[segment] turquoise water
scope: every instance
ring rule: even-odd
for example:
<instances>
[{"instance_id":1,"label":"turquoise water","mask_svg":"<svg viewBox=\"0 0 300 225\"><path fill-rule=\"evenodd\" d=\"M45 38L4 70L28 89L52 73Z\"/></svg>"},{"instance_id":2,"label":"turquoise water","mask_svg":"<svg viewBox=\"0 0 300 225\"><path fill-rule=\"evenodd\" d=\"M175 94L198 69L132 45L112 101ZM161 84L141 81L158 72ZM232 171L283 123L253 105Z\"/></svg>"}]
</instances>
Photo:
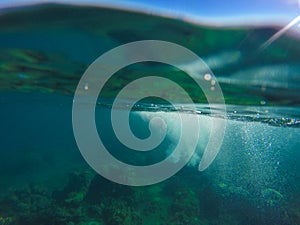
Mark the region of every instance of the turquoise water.
<instances>
[{"instance_id":1,"label":"turquoise water","mask_svg":"<svg viewBox=\"0 0 300 225\"><path fill-rule=\"evenodd\" d=\"M299 107L300 69L300 42L295 33L286 33L265 49L259 48L280 28L276 27L217 27L207 24L198 25L163 17L114 9L51 5L32 6L2 11L0 23L0 107L1 128L0 173L0 224L124 224L128 225L143 224L189 224L300 224L300 165L299 138L300 111ZM163 160L170 152L176 141L178 125L174 119L174 111L188 114L199 121L204 128L195 153L189 163L175 175L160 183L144 187L135 187L120 185L107 180L96 174L83 159L77 146L72 129L72 105L76 87L83 73L94 60L106 51L125 43L145 39L165 40L179 44L197 53L209 66L218 80L223 92L227 110L226 116L227 122L224 139L219 154L207 170L200 172L197 167L207 143L208 133L206 127L213 115L202 92L188 76L172 67L156 63L146 63L129 66L117 72L106 84L100 95L96 109L96 119L98 132L113 155L123 161L135 165L147 165ZM147 118L157 114L168 121L168 128L171 133L152 153L138 153L123 146L115 136L110 123L111 103L123 86L136 79L151 75L162 76L173 80L187 90L196 105L196 110L191 110L190 106L178 100L178 107L173 107L162 99L148 98L136 104L130 115L132 133L143 139L149 135ZM118 110L129 110L126 106L132 99L128 96ZM174 96L171 89L165 96Z\"/></svg>"}]
</instances>

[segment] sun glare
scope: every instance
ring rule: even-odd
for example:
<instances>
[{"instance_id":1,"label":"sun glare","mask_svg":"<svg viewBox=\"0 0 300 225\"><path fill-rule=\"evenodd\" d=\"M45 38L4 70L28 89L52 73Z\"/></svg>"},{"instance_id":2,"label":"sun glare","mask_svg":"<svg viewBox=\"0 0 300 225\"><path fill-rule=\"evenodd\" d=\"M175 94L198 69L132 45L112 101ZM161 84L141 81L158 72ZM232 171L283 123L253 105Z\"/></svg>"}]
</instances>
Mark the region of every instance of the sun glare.
<instances>
[{"instance_id":1,"label":"sun glare","mask_svg":"<svg viewBox=\"0 0 300 225\"><path fill-rule=\"evenodd\" d=\"M260 46L260 50L262 51L270 45L279 38L290 29L297 24L299 24L296 26L300 27L300 13L299 11L299 15L288 23L288 24L277 32L265 42ZM300 12L300 0L297 1L299 10Z\"/></svg>"}]
</instances>

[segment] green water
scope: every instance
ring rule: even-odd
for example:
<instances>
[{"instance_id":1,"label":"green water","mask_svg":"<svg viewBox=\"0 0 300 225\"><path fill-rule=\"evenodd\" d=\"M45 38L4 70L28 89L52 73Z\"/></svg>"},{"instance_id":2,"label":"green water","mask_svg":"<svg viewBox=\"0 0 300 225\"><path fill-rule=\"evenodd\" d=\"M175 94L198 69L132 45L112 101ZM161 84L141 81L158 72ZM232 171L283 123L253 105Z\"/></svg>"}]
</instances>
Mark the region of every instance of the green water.
<instances>
[{"instance_id":1,"label":"green water","mask_svg":"<svg viewBox=\"0 0 300 225\"><path fill-rule=\"evenodd\" d=\"M199 225L214 224L300 224L300 162L300 129L299 89L300 85L300 41L295 34L288 32L262 51L259 47L279 29L275 27L215 27L211 25L196 25L173 19L113 9L56 5L40 5L29 7L2 10L0 17L0 116L1 120L0 179L0 224L77 224L120 224L124 225L146 224ZM133 41L154 40L167 41L182 45L199 55L208 65L218 80L223 92L227 110L226 116L227 124L223 144L215 160L207 170L199 172L198 167L206 142L199 142L197 150L189 163L175 175L160 183L144 187L133 187L120 185L107 180L96 174L83 159L77 147L72 128L72 104L76 87L85 70L100 55L117 46ZM166 77L181 85L190 95L196 105L196 111L178 99L179 108L173 107L161 99L149 98L135 105L131 114L133 133L142 138L148 135L146 118L152 115L161 115L172 122L174 110L190 114L205 124L212 116L204 94L186 74L170 66L157 63L142 63L129 66L117 72L103 88L96 110L96 118L99 134L115 156L128 163L136 165L153 163L163 159L168 153L169 147L174 145L174 138L171 134L154 152L144 155L133 152L124 153L125 148L117 139L110 124L110 112L113 99L123 87L138 78L153 75ZM128 111L126 107L132 96L128 95L119 109ZM167 88L166 97L177 96L167 87L161 88ZM170 131L178 129L176 123L168 124ZM204 140L208 132L203 130Z\"/></svg>"}]
</instances>

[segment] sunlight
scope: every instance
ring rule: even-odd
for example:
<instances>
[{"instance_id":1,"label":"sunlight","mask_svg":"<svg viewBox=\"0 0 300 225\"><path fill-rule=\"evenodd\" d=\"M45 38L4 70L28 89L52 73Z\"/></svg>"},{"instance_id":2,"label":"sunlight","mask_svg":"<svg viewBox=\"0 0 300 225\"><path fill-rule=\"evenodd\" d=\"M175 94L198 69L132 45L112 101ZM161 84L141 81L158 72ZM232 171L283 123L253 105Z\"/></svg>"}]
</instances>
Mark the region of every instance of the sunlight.
<instances>
[{"instance_id":1,"label":"sunlight","mask_svg":"<svg viewBox=\"0 0 300 225\"><path fill-rule=\"evenodd\" d=\"M299 15L295 18L284 27L280 30L274 34L274 35L261 45L259 49L262 51L270 45L285 33L291 28L299 22L298 27L300 27L300 15ZM297 4L299 9L300 9L300 0L297 0ZM294 1L290 1L287 3L295 3Z\"/></svg>"},{"instance_id":2,"label":"sunlight","mask_svg":"<svg viewBox=\"0 0 300 225\"><path fill-rule=\"evenodd\" d=\"M299 22L300 22L300 15L295 18L288 24L280 30L277 32L263 44L261 45L260 50L263 50L273 43L275 41L285 33L291 28Z\"/></svg>"}]
</instances>

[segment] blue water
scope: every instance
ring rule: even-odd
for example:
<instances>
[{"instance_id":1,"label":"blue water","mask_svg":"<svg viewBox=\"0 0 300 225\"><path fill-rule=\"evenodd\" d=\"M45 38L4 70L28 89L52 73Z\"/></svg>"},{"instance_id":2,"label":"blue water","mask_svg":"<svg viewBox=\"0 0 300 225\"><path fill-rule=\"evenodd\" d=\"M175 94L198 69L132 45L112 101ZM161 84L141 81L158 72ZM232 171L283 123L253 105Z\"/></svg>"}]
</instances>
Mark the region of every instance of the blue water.
<instances>
[{"instance_id":1,"label":"blue water","mask_svg":"<svg viewBox=\"0 0 300 225\"><path fill-rule=\"evenodd\" d=\"M1 187L5 189L9 187L11 182L18 187L20 180L23 185L31 182L38 178L47 181L49 175L52 177L51 184L55 185L61 181L62 175L67 173L65 165L67 164L72 168L80 158L79 152L75 150L76 144L72 132L72 128L70 115L71 113L70 109L72 102L72 97L56 95L48 95L37 93L27 93L5 92L1 94L1 116L2 120L1 133L2 138L1 165L1 174L6 178L1 180ZM49 171L49 173L45 174L45 171ZM68 156L66 161L65 156Z\"/></svg>"}]
</instances>

